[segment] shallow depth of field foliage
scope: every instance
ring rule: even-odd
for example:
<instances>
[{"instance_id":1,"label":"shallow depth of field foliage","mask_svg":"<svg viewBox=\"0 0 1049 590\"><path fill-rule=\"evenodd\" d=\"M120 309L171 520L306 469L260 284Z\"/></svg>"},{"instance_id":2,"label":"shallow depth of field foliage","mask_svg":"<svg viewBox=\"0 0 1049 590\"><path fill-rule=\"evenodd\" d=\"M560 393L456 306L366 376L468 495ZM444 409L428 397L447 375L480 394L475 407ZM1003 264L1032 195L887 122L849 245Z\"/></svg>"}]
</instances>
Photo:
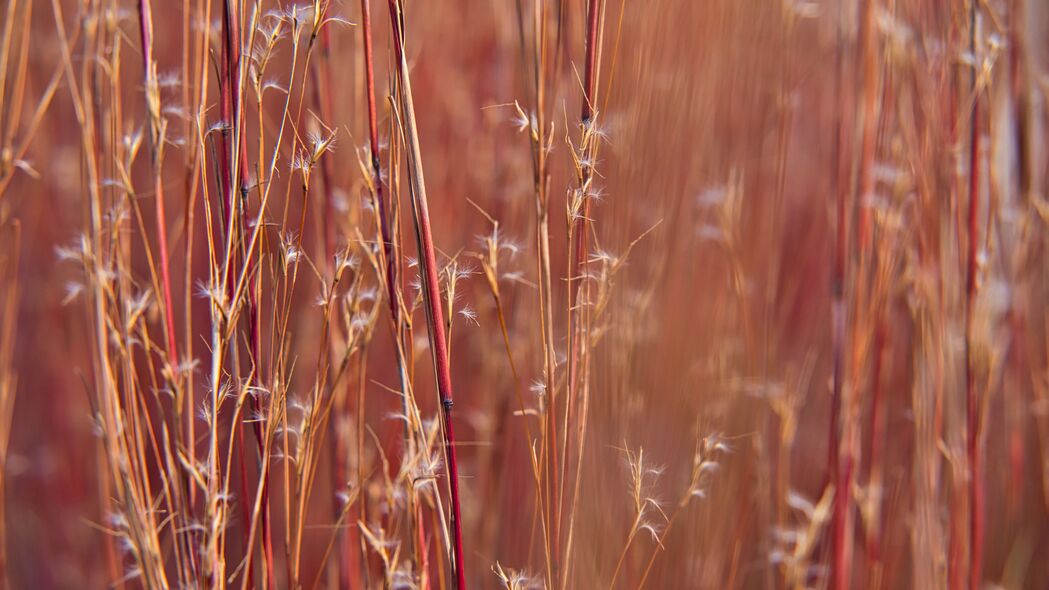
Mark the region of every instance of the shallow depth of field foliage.
<instances>
[{"instance_id":1,"label":"shallow depth of field foliage","mask_svg":"<svg viewBox=\"0 0 1049 590\"><path fill-rule=\"evenodd\" d=\"M4 0L0 13L0 588L403 589L1046 588L1049 575L1049 5L1040 0L312 0Z\"/></svg>"}]
</instances>

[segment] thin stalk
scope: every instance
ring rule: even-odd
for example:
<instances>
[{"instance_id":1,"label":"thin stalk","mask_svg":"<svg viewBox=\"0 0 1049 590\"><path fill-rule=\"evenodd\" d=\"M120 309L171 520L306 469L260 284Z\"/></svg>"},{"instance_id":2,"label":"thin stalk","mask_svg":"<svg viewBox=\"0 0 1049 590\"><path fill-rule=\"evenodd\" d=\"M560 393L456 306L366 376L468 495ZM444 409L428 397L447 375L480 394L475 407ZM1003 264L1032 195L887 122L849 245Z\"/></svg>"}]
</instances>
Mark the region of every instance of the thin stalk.
<instances>
[{"instance_id":1,"label":"thin stalk","mask_svg":"<svg viewBox=\"0 0 1049 590\"><path fill-rule=\"evenodd\" d=\"M558 477L556 411L556 364L553 329L553 297L550 246L547 157L549 149L546 133L547 33L546 1L537 0L534 5L533 18L535 39L534 43L535 125L532 136L534 179L537 223L536 230L538 273L540 277L539 286L540 329L542 337L545 393L543 406L544 414L540 461L544 465L543 474L546 478L546 483L537 499L543 527L547 585L552 587L558 575L559 535L554 513L557 503Z\"/></svg>"},{"instance_id":2,"label":"thin stalk","mask_svg":"<svg viewBox=\"0 0 1049 590\"><path fill-rule=\"evenodd\" d=\"M322 26L318 32L320 55L313 65L314 83L312 87L312 97L323 122L329 122L332 113L329 59L331 42L330 37L330 31L328 26ZM332 158L321 158L320 166L323 200L323 212L322 235L325 258L328 264L332 264L332 260L335 250L335 232L334 191L332 165Z\"/></svg>"},{"instance_id":3,"label":"thin stalk","mask_svg":"<svg viewBox=\"0 0 1049 590\"><path fill-rule=\"evenodd\" d=\"M415 443L411 424L417 412L409 385L404 348L404 323L401 312L403 303L398 276L398 257L387 206L382 174L378 130L378 119L375 95L373 45L370 0L361 0L362 30L362 39L364 54L366 97L368 120L371 175L371 187L376 208L382 245L380 254L385 278L386 294L395 343L396 358L401 388L402 410L405 417L405 451L409 456L415 453ZM425 539L425 523L421 517L421 506L416 506L412 511L416 521L417 533L412 539ZM425 580L425 547L417 543L421 574Z\"/></svg>"},{"instance_id":4,"label":"thin stalk","mask_svg":"<svg viewBox=\"0 0 1049 590\"><path fill-rule=\"evenodd\" d=\"M568 371L568 394L565 406L564 441L562 469L569 470L569 431L573 410L582 390L581 407L576 439L576 455L577 467L570 509L573 515L579 488L583 452L585 441L589 390L588 386L589 296L590 281L587 275L589 222L591 202L590 194L597 149L600 136L595 132L598 55L599 25L603 11L598 0L588 0L587 7L583 98L580 117L581 135L577 165L579 172L579 205L569 204L569 242L575 245L574 256L569 265L568 285L569 305L568 309L570 353ZM565 491L565 478L562 473L555 516L555 531L560 532ZM565 544L563 560L568 564L571 554L573 517L569 516L568 537ZM562 586L567 585L567 566L560 579ZM580 282L578 288L572 285L577 278Z\"/></svg>"},{"instance_id":5,"label":"thin stalk","mask_svg":"<svg viewBox=\"0 0 1049 590\"><path fill-rule=\"evenodd\" d=\"M454 560L453 564L458 590L466 590L463 544L462 540L460 498L453 415L453 396L436 259L430 224L419 141L407 61L405 55L400 0L389 0L389 10L400 83L401 115L403 123L416 234L422 270L423 292L426 310L438 392L443 410L443 425L450 491L452 515L451 522Z\"/></svg>"},{"instance_id":6,"label":"thin stalk","mask_svg":"<svg viewBox=\"0 0 1049 590\"><path fill-rule=\"evenodd\" d=\"M874 23L877 0L863 0L860 5L859 24L859 52L856 57L857 71L862 74L858 112L860 141L858 157L854 161L856 167L854 203L857 208L856 267L853 274L856 286L854 291L852 317L853 332L848 338L852 347L852 357L849 369L852 379L845 398L839 396L841 415L837 477L835 487L832 534L832 588L846 588L851 585L852 569L854 513L852 503L852 482L859 451L858 439L859 377L862 373L866 334L861 330L868 324L861 320L861 311L866 316L869 310L869 292L873 254L871 250L872 232L871 200L874 186L873 173L878 123L876 41Z\"/></svg>"},{"instance_id":7,"label":"thin stalk","mask_svg":"<svg viewBox=\"0 0 1049 590\"><path fill-rule=\"evenodd\" d=\"M845 140L844 108L839 106L837 113L837 132L834 139L836 210L836 232L834 262L831 280L832 389L827 452L827 473L824 487L838 483L841 434L840 424L844 370L844 350L846 335L847 307L845 296L845 288L848 252L848 234L847 195L845 177L842 167L843 158L841 153ZM845 84L841 8L839 4L838 21L838 41L836 77L840 96ZM837 541L837 530L840 519L836 500L831 530ZM832 583L837 583L837 566L838 554L835 548L831 563L835 567ZM836 492L835 499L841 494Z\"/></svg>"},{"instance_id":8,"label":"thin stalk","mask_svg":"<svg viewBox=\"0 0 1049 590\"><path fill-rule=\"evenodd\" d=\"M575 243L574 257L570 264L568 280L571 354L568 370L569 395L566 410L567 417L576 396L580 378L584 339L580 334L583 312L580 303L586 298L582 292L577 293L572 283L577 279L582 281L581 289L589 284L585 277L588 247L588 225L591 201L589 197L593 161L581 164L579 186L581 203L573 218L569 220L571 230L569 239ZM588 0L586 31L584 90L580 120L582 131L580 153L587 156L590 149L590 137L595 116L596 65L598 21L598 0ZM558 504L558 521L562 505Z\"/></svg>"},{"instance_id":9,"label":"thin stalk","mask_svg":"<svg viewBox=\"0 0 1049 590\"><path fill-rule=\"evenodd\" d=\"M977 590L980 585L982 563L984 516L984 496L982 454L979 442L981 421L980 404L976 390L973 362L973 329L978 282L978 253L979 233L978 228L980 172L980 92L978 85L976 64L970 72L970 82L973 102L970 123L968 242L966 273L965 370L967 432L967 448L969 467L969 509L970 513L969 526L970 561L969 582L970 590ZM969 52L976 56L977 3L970 0L970 21Z\"/></svg>"},{"instance_id":10,"label":"thin stalk","mask_svg":"<svg viewBox=\"0 0 1049 590\"><path fill-rule=\"evenodd\" d=\"M552 283L550 266L549 229L549 209L547 195L548 176L546 163L549 150L545 112L545 102L547 75L547 52L546 1L538 0L533 3L532 17L533 33L532 68L534 99L532 117L522 110L521 115L528 124L530 140L536 220L535 224L537 289L538 297L540 338L542 349L544 395L539 399L541 412L538 456L531 452L537 484L536 507L532 517L532 535L528 543L530 557L537 522L542 525L546 583L549 588L553 586L557 568L556 536L551 518L557 486L556 388L552 306ZM520 0L516 4L522 64L526 61L525 14Z\"/></svg>"},{"instance_id":11,"label":"thin stalk","mask_svg":"<svg viewBox=\"0 0 1049 590\"><path fill-rule=\"evenodd\" d=\"M0 284L5 285L0 291L0 321L5 327L0 330L0 584L6 587L10 584L9 573L7 519L7 464L17 380L14 370L14 356L18 305L20 294L18 272L21 241L21 223L17 220L8 221L0 218L0 240L4 240L4 254L0 256Z\"/></svg>"},{"instance_id":12,"label":"thin stalk","mask_svg":"<svg viewBox=\"0 0 1049 590\"><path fill-rule=\"evenodd\" d=\"M178 364L178 356L175 329L168 249L167 228L162 177L162 162L166 125L161 116L160 96L157 78L157 70L152 51L153 41L153 27L150 0L139 0L139 21L144 64L144 73L151 144L151 162L153 167L156 217L163 289L165 330L168 348L168 359L173 371Z\"/></svg>"}]
</instances>

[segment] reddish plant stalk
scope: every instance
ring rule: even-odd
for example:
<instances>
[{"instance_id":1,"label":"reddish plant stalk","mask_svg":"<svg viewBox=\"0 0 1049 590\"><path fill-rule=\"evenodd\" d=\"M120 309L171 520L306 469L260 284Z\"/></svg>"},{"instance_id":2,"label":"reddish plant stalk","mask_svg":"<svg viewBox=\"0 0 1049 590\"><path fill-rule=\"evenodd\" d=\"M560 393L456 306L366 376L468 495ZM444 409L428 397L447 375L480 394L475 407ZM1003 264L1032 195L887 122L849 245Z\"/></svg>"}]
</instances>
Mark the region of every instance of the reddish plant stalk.
<instances>
[{"instance_id":1,"label":"reddish plant stalk","mask_svg":"<svg viewBox=\"0 0 1049 590\"><path fill-rule=\"evenodd\" d=\"M319 32L320 57L314 64L313 72L314 82L312 88L313 100L317 107L322 121L328 121L332 112L330 89L331 89L329 68L330 50L330 32L328 26L323 26ZM321 158L319 162L322 182L323 202L323 244L326 259L330 264L334 253L335 232L334 213L334 190L332 169L332 158Z\"/></svg>"},{"instance_id":2,"label":"reddish plant stalk","mask_svg":"<svg viewBox=\"0 0 1049 590\"><path fill-rule=\"evenodd\" d=\"M885 437L886 413L884 406L887 402L883 389L882 372L886 356L891 354L889 324L888 294L884 294L885 299L879 299L875 313L876 317L874 338L872 380L872 397L870 423L870 457L868 468L868 485L874 489L881 490L884 484L884 469L882 456L887 442ZM876 567L877 578L873 582L876 586L881 587L883 573L882 554L883 533L886 521L884 506L884 498L883 494L874 499L874 520L869 525L867 550L869 562L872 568ZM878 109L879 114L894 95L895 88L892 72L886 69L883 74L883 80ZM892 123L890 114L885 114L878 117L878 130L879 138L885 135L887 127ZM873 155L870 162L873 168ZM883 264L883 260L876 263Z\"/></svg>"},{"instance_id":3,"label":"reddish plant stalk","mask_svg":"<svg viewBox=\"0 0 1049 590\"><path fill-rule=\"evenodd\" d=\"M568 470L569 425L573 407L581 382L581 375L585 370L583 366L583 342L585 335L583 323L585 312L581 304L583 287L572 287L575 279L582 280L581 285L589 285L585 277L588 248L588 223L590 212L589 186L591 181L591 163L581 166L580 187L581 207L572 223L574 227L571 233L575 240L575 250L568 278L571 353L568 371L568 397L566 404L564 455L562 462L563 469ZM584 81L584 91L580 119L582 130L580 149L585 152L590 151L590 136L595 114L597 62L597 45L599 8L597 0L588 0L587 6ZM556 507L554 537L559 538L564 491L564 477L562 473Z\"/></svg>"},{"instance_id":4,"label":"reddish plant stalk","mask_svg":"<svg viewBox=\"0 0 1049 590\"><path fill-rule=\"evenodd\" d=\"M397 258L383 184L378 129L378 117L375 96L373 41L370 5L370 0L361 0L362 30L362 40L364 52L366 97L368 120L371 175L382 246L386 293L391 321L393 327L399 374L401 379L402 409L406 417L410 416L411 409L408 396L410 395L406 381L406 361L399 341L402 336L403 324L401 316L401 296L399 287ZM426 564L425 553L425 525L420 513L415 514L418 536L416 540L420 561L418 565L425 581ZM405 426L406 449L412 449L412 435L407 420Z\"/></svg>"},{"instance_id":5,"label":"reddish plant stalk","mask_svg":"<svg viewBox=\"0 0 1049 590\"><path fill-rule=\"evenodd\" d=\"M150 122L150 133L152 145L152 164L154 171L154 186L156 205L156 222L157 226L165 311L164 315L167 340L169 361L173 370L178 363L177 345L176 341L167 236L167 229L161 167L161 157L164 139L160 127L159 96L152 50L153 42L153 27L150 0L139 0L140 32L144 63L148 114Z\"/></svg>"},{"instance_id":6,"label":"reddish plant stalk","mask_svg":"<svg viewBox=\"0 0 1049 590\"><path fill-rule=\"evenodd\" d=\"M237 148L238 180L242 181L247 168L247 155L242 142L238 141L240 134L240 95L239 70L241 57L239 23L233 4L230 0L224 0L225 8L223 12L223 58L220 63L221 85L221 101L220 110L224 125L222 133L221 150L223 169L222 187L225 199L226 216L232 215L235 204L234 172L231 152ZM246 188L241 182L240 190L245 192ZM232 278L232 266L229 271Z\"/></svg>"},{"instance_id":7,"label":"reddish plant stalk","mask_svg":"<svg viewBox=\"0 0 1049 590\"><path fill-rule=\"evenodd\" d=\"M980 170L980 98L976 70L974 65L970 80L973 100L970 124L970 155L967 270L966 275L965 371L966 391L967 440L970 494L969 503L970 516L969 529L970 561L969 584L970 590L979 589L981 575L984 519L984 496L981 448L979 444L980 432L980 404L977 396L972 354L974 309L978 286L978 226ZM976 1L972 0L970 4L970 53L976 56L976 24L977 10Z\"/></svg>"},{"instance_id":8,"label":"reddish plant stalk","mask_svg":"<svg viewBox=\"0 0 1049 590\"><path fill-rule=\"evenodd\" d=\"M873 254L871 250L872 234L871 203L874 187L873 174L878 124L876 42L874 23L876 0L862 0L861 5L859 31L859 52L857 56L857 70L863 75L859 106L862 125L860 131L860 156L856 163L858 168L855 201L857 209L857 265L853 275L859 286L854 297L853 325L859 327L869 323L858 321L861 311L866 315L871 305L871 298L864 295L869 294ZM859 451L857 418L859 405L858 377L863 371L862 345L856 340L867 336L854 329L852 336L853 355L850 369L854 377L847 401L842 398L839 410L844 409L841 425L838 477L834 500L832 558L832 588L844 589L850 586L852 576L853 518L851 495L853 473Z\"/></svg>"},{"instance_id":9,"label":"reddish plant stalk","mask_svg":"<svg viewBox=\"0 0 1049 590\"><path fill-rule=\"evenodd\" d=\"M949 523L947 586L953 590L961 590L964 586L965 565L964 550L965 525L958 513L965 510L962 484L955 469L952 475L952 492ZM961 193L963 180L961 166L956 166L950 177L950 213L953 217L954 227L955 245L959 262L963 263L965 254L963 244L964 226L961 202ZM947 135L951 145L961 145L963 131L958 123L961 119L959 101L961 86L959 68L951 68L947 100L948 124ZM946 40L948 46L953 47L960 43L957 20L955 13L958 5L964 7L964 0L947 3L945 8L948 25ZM937 411L935 434L940 439L945 438L943 405Z\"/></svg>"},{"instance_id":10,"label":"reddish plant stalk","mask_svg":"<svg viewBox=\"0 0 1049 590\"><path fill-rule=\"evenodd\" d=\"M587 8L584 81L584 91L580 119L581 125L580 158L586 161L580 163L579 187L581 203L571 236L575 241L575 250L568 279L569 291L569 334L571 353L568 374L569 393L565 409L563 471L560 488L560 502L557 506L556 521L558 532L564 527L562 523L566 476L572 459L569 455L572 418L577 402L580 416L576 418L575 454L576 470L563 555L558 556L566 562L561 580L563 587L568 583L573 534L573 517L580 490L582 459L585 446L589 400L588 379L589 372L587 347L590 317L589 299L590 282L587 276L589 222L591 203L590 193L597 150L600 137L594 129L597 114L595 110L599 52L598 44L601 8L598 0L589 0ZM573 279L579 279L580 285L573 287Z\"/></svg>"},{"instance_id":11,"label":"reddish plant stalk","mask_svg":"<svg viewBox=\"0 0 1049 590\"><path fill-rule=\"evenodd\" d=\"M456 590L466 590L463 544L462 540L460 498L453 414L453 393L437 265L431 230L420 149L407 62L404 52L404 40L401 18L402 14L399 0L389 0L389 10L400 83L401 114L406 145L416 234L422 273L423 291L438 391L443 411L443 426L452 513L451 524Z\"/></svg>"},{"instance_id":12,"label":"reddish plant stalk","mask_svg":"<svg viewBox=\"0 0 1049 590\"><path fill-rule=\"evenodd\" d=\"M873 353L871 414L870 419L870 457L868 469L868 485L881 487L882 469L880 464L885 441L884 437L886 417L883 406L885 401L881 374L886 350L887 329L885 318L881 317L876 329ZM875 519L868 524L867 539L867 552L869 563L874 564L881 560L882 525L880 516L881 500L878 499L878 509L874 511Z\"/></svg>"},{"instance_id":13,"label":"reddish plant stalk","mask_svg":"<svg viewBox=\"0 0 1049 590\"><path fill-rule=\"evenodd\" d=\"M598 0L588 0L587 13L586 39L585 56L584 85L586 94L583 101L581 117L584 124L590 122L593 112L594 91L596 82L596 51L598 27Z\"/></svg>"},{"instance_id":14,"label":"reddish plant stalk","mask_svg":"<svg viewBox=\"0 0 1049 590\"><path fill-rule=\"evenodd\" d=\"M844 372L844 349L846 337L847 308L845 292L848 251L848 227L846 175L842 169L844 160L840 154L846 141L845 109L840 105L837 112L837 132L834 139L836 210L836 231L834 261L831 280L831 294L832 384L827 453L827 473L824 486L835 485L835 497L832 518L832 571L831 584L833 588L839 582L838 553L839 540L843 532L838 530L845 513L840 506L841 486L840 474L841 415ZM836 73L839 96L843 96L845 87L844 56L844 40L842 34L842 14L839 6L837 64Z\"/></svg>"},{"instance_id":15,"label":"reddish plant stalk","mask_svg":"<svg viewBox=\"0 0 1049 590\"><path fill-rule=\"evenodd\" d=\"M1024 1L1014 0L1009 7L1009 80L1010 101L1016 114L1014 124L1014 140L1018 177L1013 186L1023 203L1030 198L1031 163L1028 143L1032 133L1028 130L1030 115L1028 108L1026 71L1023 62L1025 58L1024 19ZM1022 506L1023 483L1026 477L1025 469L1026 441L1025 430L1021 424L1026 410L1020 396L1008 396L1007 413L1011 417L1009 449L1012 472L1012 488L1010 510ZM1027 323L1024 313L1012 313L1012 326L1014 337L1019 342L1023 342ZM1017 372L1024 370L1026 351L1012 356Z\"/></svg>"},{"instance_id":16,"label":"reddish plant stalk","mask_svg":"<svg viewBox=\"0 0 1049 590\"><path fill-rule=\"evenodd\" d=\"M383 251L386 261L385 270L387 294L391 317L396 327L400 329L400 312L396 261L394 251L394 244L387 212L382 181L381 164L379 149L377 114L374 85L373 47L369 0L361 0L363 36L369 131L370 161L372 169L373 183L383 245Z\"/></svg>"},{"instance_id":17,"label":"reddish plant stalk","mask_svg":"<svg viewBox=\"0 0 1049 590\"><path fill-rule=\"evenodd\" d=\"M838 458L839 422L844 361L844 347L846 318L845 287L847 260L848 232L847 197L845 182L846 175L842 169L843 163L841 152L846 141L844 109L840 105L836 111L836 130L833 141L835 211L835 230L834 257L830 283L831 299L832 381L827 450L827 467L823 488L836 480ZM839 22L836 57L836 83L839 97L843 96L845 87L843 39Z\"/></svg>"},{"instance_id":18,"label":"reddish plant stalk","mask_svg":"<svg viewBox=\"0 0 1049 590\"><path fill-rule=\"evenodd\" d=\"M858 65L863 74L863 83L861 145L858 176L858 207L857 238L859 245L859 254L863 256L867 255L872 238L871 203L874 188L873 167L875 156L879 113L878 104L877 83L876 42L874 26L875 0L863 0L860 33L861 53Z\"/></svg>"},{"instance_id":19,"label":"reddish plant stalk","mask_svg":"<svg viewBox=\"0 0 1049 590\"><path fill-rule=\"evenodd\" d=\"M593 104L596 99L595 90L598 17L597 0L588 0L587 16L584 79L584 93L581 110L581 123L583 127L583 139L580 148L586 150L588 129L593 123L594 113ZM582 206L576 219L572 221L574 228L572 233L575 238L575 254L568 280L569 287L570 309L577 309L578 299L575 295L572 286L574 280L581 277L581 273L585 271L587 251L587 224L589 217L590 201L588 190L591 174L590 165L583 165L581 171L580 185ZM569 368L569 407L575 390L578 385L581 350L581 339L576 337L573 344L571 361Z\"/></svg>"},{"instance_id":20,"label":"reddish plant stalk","mask_svg":"<svg viewBox=\"0 0 1049 590\"><path fill-rule=\"evenodd\" d=\"M549 204L547 196L548 185L545 104L547 73L547 3L536 1L533 5L533 20L534 42L533 52L535 101L534 106L535 125L531 140L536 219L535 231L536 247L536 271L539 278L538 285L539 324L542 343L545 396L542 405L543 416L542 443L540 454L542 481L537 484L537 512L542 522L547 584L552 587L557 576L558 550L553 521L558 472L556 390L552 304L552 284L550 268L549 235ZM523 13L520 13L519 32L523 50L525 43L524 38Z\"/></svg>"},{"instance_id":21,"label":"reddish plant stalk","mask_svg":"<svg viewBox=\"0 0 1049 590\"><path fill-rule=\"evenodd\" d=\"M230 218L239 210L240 229L247 226L246 200L248 195L246 176L248 171L247 154L240 132L243 128L240 112L240 73L241 47L238 16L233 2L225 0L223 14L223 41L220 68L221 112L225 126L221 138L220 180L225 201L224 227L233 228ZM251 278L251 285L247 290L248 342L255 367L252 373L254 382L258 382L262 359L256 284L257 279ZM260 516L260 530L267 588L275 587L272 533L270 523L268 480L262 482L262 510ZM263 427L256 421L253 429L260 455L265 457ZM241 422L241 444L242 476L246 481L246 472L243 427ZM230 264L227 273L231 292L234 287L235 265ZM261 409L258 399L252 395L250 403L254 412L259 413ZM252 252L243 252L246 270L250 271ZM251 566L252 556L247 556L246 576L250 579L253 573ZM226 238L231 241L238 239L235 232ZM250 521L250 514L245 512L245 522Z\"/></svg>"},{"instance_id":22,"label":"reddish plant stalk","mask_svg":"<svg viewBox=\"0 0 1049 590\"><path fill-rule=\"evenodd\" d=\"M163 145L165 141L163 123L160 117L160 99L156 68L153 56L153 25L150 0L139 0L139 15L141 40L143 55L145 88L152 150L151 159L154 175L154 188L156 204L156 219L162 280L165 329L168 348L168 360L174 380L181 380L178 370L178 353L174 319L174 308L170 276L170 264L168 251L167 228L162 173ZM187 479L184 484L188 490L196 490L195 486ZM193 437L187 437L186 444L193 447ZM191 559L192 568L196 569L196 556ZM190 387L186 395L192 395ZM191 263L187 257L187 266ZM187 545L192 542L186 539Z\"/></svg>"},{"instance_id":23,"label":"reddish plant stalk","mask_svg":"<svg viewBox=\"0 0 1049 590\"><path fill-rule=\"evenodd\" d=\"M835 491L835 498L833 506L832 528L833 542L833 556L831 588L840 589L848 588L850 575L848 546L846 536L851 532L851 521L849 512L848 491L843 489L851 486L853 467L853 457L849 454L843 452L838 469L838 486Z\"/></svg>"}]
</instances>

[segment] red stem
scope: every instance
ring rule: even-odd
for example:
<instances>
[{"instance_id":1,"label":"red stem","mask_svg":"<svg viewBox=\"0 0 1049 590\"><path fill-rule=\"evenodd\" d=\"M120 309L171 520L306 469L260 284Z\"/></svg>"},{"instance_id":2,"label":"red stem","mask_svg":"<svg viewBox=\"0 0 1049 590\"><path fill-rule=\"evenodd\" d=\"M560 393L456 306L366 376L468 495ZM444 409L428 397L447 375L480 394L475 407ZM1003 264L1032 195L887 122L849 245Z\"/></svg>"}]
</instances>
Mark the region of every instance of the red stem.
<instances>
[{"instance_id":1,"label":"red stem","mask_svg":"<svg viewBox=\"0 0 1049 590\"><path fill-rule=\"evenodd\" d=\"M409 170L413 177L412 188L416 232L422 269L423 288L438 392L443 410L443 425L452 510L451 524L453 541L454 567L458 590L466 590L463 544L462 540L460 498L453 414L453 393L437 266L421 162L421 154L419 146L407 64L403 48L404 39L400 21L401 12L398 0L389 0L390 19L393 33L393 42L400 73L402 108L401 114L408 143Z\"/></svg>"},{"instance_id":2,"label":"red stem","mask_svg":"<svg viewBox=\"0 0 1049 590\"><path fill-rule=\"evenodd\" d=\"M872 397L870 423L870 459L868 467L868 485L882 484L873 480L880 473L881 467L880 463L885 442L885 411L883 407L885 403L881 373L883 368L886 345L887 330L885 318L880 318L876 329L873 353L874 364L872 370ZM880 511L882 501L880 497L877 501L879 510L875 510L876 518L869 523L867 553L871 565L881 560L882 522ZM874 493L881 493L879 489Z\"/></svg>"},{"instance_id":3,"label":"red stem","mask_svg":"<svg viewBox=\"0 0 1049 590\"><path fill-rule=\"evenodd\" d=\"M240 104L239 66L241 57L239 23L233 3L225 0L223 14L223 53L220 67L221 113L225 127L222 132L220 144L220 164L222 193L225 197L225 212L224 227L230 227L229 218L233 213L238 192L240 196L240 227L246 227L247 217L245 208L248 189L246 179L248 167L244 141L234 142L243 128L239 111ZM272 533L270 522L268 479L262 481L262 510L260 516L260 530L267 587L275 588ZM262 359L257 297L254 286L257 279L253 277L247 295L247 311L249 326L249 344L254 363L253 380L258 383ZM260 456L265 457L264 436L261 424L256 422L253 429ZM231 142L235 145L238 164L236 172L238 186L235 191ZM261 412L261 405L256 397L251 397L251 406L255 413ZM226 276L230 277L229 290L233 289L234 264L230 264ZM251 252L244 252L244 263L250 273ZM250 565L252 556L247 556L248 564L246 575L250 577L253 573ZM232 241L235 237L231 235L226 238Z\"/></svg>"},{"instance_id":4,"label":"red stem","mask_svg":"<svg viewBox=\"0 0 1049 590\"><path fill-rule=\"evenodd\" d=\"M329 69L330 47L330 34L328 26L323 26L319 33L320 58L315 62L313 70L314 82L312 90L313 99L319 110L321 121L329 121L332 113L330 89L330 74ZM333 175L331 170L332 158L320 158L320 168L323 190L323 243L326 259L331 263L335 248L334 195Z\"/></svg>"},{"instance_id":5,"label":"red stem","mask_svg":"<svg viewBox=\"0 0 1049 590\"><path fill-rule=\"evenodd\" d=\"M978 227L980 171L980 102L975 68L971 73L971 86L973 94L973 102L970 126L970 169L968 231L968 254L966 278L966 357L965 366L967 421L967 442L970 473L970 574L969 585L971 590L979 589L981 574L984 519L984 497L981 450L979 445L980 411L975 385L972 354L974 304L978 287L977 279ZM976 5L973 1L970 8L970 52L975 56L976 48Z\"/></svg>"},{"instance_id":6,"label":"red stem","mask_svg":"<svg viewBox=\"0 0 1049 590\"><path fill-rule=\"evenodd\" d=\"M161 266L161 274L164 292L165 320L169 359L173 371L178 363L178 356L174 322L173 303L170 276L164 194L163 189L159 156L161 147L156 143L161 139L153 117L153 113L149 113L151 128L153 162L155 181L154 186L156 201L156 220L158 231L159 250ZM144 63L144 75L147 82L153 78L153 57L152 53L153 31L150 0L139 0L140 29ZM147 84L147 95L151 90Z\"/></svg>"},{"instance_id":7,"label":"red stem","mask_svg":"<svg viewBox=\"0 0 1049 590\"><path fill-rule=\"evenodd\" d=\"M844 351L847 335L848 308L845 296L845 289L848 254L848 191L841 152L846 142L845 108L839 107L837 114L837 132L834 139L836 210L836 232L834 262L831 281L832 392L828 435L826 487L833 484L835 488L832 516L831 537L831 588L844 588L843 576L845 518L847 514L847 503L843 486L849 485L848 471L842 464L842 426L841 421L844 372ZM839 24L836 74L839 96L843 97L845 88L844 55L844 42ZM838 20L842 18L839 7Z\"/></svg>"},{"instance_id":8,"label":"red stem","mask_svg":"<svg viewBox=\"0 0 1049 590\"><path fill-rule=\"evenodd\" d=\"M377 114L374 85L373 48L369 0L361 0L364 44L366 82L372 174L380 224L380 228L386 265L385 271L390 312L395 326L400 326L400 312L397 289L397 268L393 249L394 245L387 213L382 182L378 134Z\"/></svg>"},{"instance_id":9,"label":"red stem","mask_svg":"<svg viewBox=\"0 0 1049 590\"><path fill-rule=\"evenodd\" d=\"M570 316L576 316L574 322L570 321L571 355L568 370L568 398L566 402L566 426L570 423L573 405L579 387L584 333L581 324L583 313L578 297L572 285L575 279L580 278L586 284L584 276L587 261L588 243L587 223L589 219L591 200L588 194L591 174L590 165L583 165L581 171L580 186L582 205L574 222L575 252L568 278L569 309ZM584 94L581 109L581 120L583 131L580 149L585 151L589 150L588 128L593 125L595 94L598 21L599 13L597 0L588 0L587 9L584 80ZM554 529L555 549L558 545L560 538L561 512L564 493L564 477L562 476L553 501L555 509ZM561 468L568 471L568 429L565 435L565 452Z\"/></svg>"}]
</instances>

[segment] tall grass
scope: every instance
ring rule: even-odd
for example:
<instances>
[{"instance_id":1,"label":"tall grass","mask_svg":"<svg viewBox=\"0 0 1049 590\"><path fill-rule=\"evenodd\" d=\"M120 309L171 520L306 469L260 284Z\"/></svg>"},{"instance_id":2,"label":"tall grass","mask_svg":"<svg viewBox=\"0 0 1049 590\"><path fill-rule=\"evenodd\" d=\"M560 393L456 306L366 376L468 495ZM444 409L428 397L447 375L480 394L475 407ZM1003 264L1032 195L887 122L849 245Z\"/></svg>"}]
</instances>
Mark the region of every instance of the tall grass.
<instances>
[{"instance_id":1,"label":"tall grass","mask_svg":"<svg viewBox=\"0 0 1049 590\"><path fill-rule=\"evenodd\" d=\"M8 0L0 29L0 585L22 588L882 588L1045 587L1049 546L1049 418L1045 165L1047 7L1030 0L673 1L519 0L459 6L420 2L228 0Z\"/></svg>"}]
</instances>

